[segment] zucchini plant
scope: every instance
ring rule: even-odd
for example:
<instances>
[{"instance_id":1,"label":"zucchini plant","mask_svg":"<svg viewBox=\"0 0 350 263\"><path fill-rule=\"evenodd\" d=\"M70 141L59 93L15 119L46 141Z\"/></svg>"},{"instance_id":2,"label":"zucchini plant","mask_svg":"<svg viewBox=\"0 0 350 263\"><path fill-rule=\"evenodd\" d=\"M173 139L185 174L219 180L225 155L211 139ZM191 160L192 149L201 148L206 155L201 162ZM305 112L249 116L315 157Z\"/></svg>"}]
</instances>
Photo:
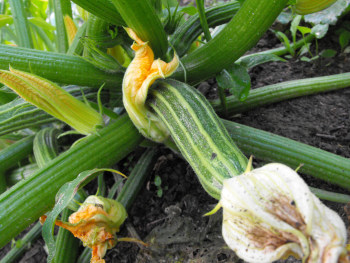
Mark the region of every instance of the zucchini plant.
<instances>
[{"instance_id":1,"label":"zucchini plant","mask_svg":"<svg viewBox=\"0 0 350 263\"><path fill-rule=\"evenodd\" d=\"M350 160L298 142L219 118L217 114L227 117L262 105L310 94L350 87L350 73L286 82L267 86L250 91L249 68L271 61L284 61L281 56L304 45L305 39L294 40L293 45L244 56L260 39L284 9L289 8L300 14L315 12L330 6L336 1L296 0L234 0L206 8L203 0L196 0L197 8L179 6L179 1L161 0L74 0L40 1L3 0L0 4L0 83L0 140L11 144L0 151L0 248L4 246L40 217L45 221L44 238L48 240L49 261L60 262L70 258L68 253L76 256L75 242L71 240L72 248L64 244L61 233L55 244L52 228L58 214L62 211L62 218L55 223L69 229L87 245L93 248L91 262L102 262L106 250L120 241L136 241L131 238L117 238L116 234L145 179L155 161L156 150L148 149L138 162L115 202L101 197L88 197L89 202L79 208L77 213L95 206L101 208L98 218L104 220L94 233L93 239L81 233L86 227L86 222L73 220L68 204L76 192L97 176L96 172L108 171L141 145L156 148L160 143L182 155L194 170L205 191L215 199L220 200L227 181L250 171L252 162L247 159L251 154L262 161L279 162L294 167L303 164L300 172L332 183L350 191ZM215 78L219 86L219 99L208 101L194 86L200 82ZM350 201L349 196L312 189L320 197L341 202ZM294 242L303 248L296 254L305 260L309 257L322 258L316 251ZM341 235L336 256L346 260L345 241ZM106 195L103 175L99 175L97 183L99 191L96 195ZM54 154L43 160L42 156L50 153L48 149L52 141L56 143ZM121 216L113 207L123 206L122 219L116 224L113 217ZM107 197L114 198L119 184L115 182ZM101 243L102 224L110 229ZM29 173L24 180L18 174L26 168ZM17 251L6 256L12 260ZM48 22L54 15L55 26ZM89 253L85 251L79 258L85 258ZM229 90L232 96L225 96L225 90ZM33 140L35 158L32 158ZM244 253L237 254L244 259Z\"/></svg>"}]
</instances>

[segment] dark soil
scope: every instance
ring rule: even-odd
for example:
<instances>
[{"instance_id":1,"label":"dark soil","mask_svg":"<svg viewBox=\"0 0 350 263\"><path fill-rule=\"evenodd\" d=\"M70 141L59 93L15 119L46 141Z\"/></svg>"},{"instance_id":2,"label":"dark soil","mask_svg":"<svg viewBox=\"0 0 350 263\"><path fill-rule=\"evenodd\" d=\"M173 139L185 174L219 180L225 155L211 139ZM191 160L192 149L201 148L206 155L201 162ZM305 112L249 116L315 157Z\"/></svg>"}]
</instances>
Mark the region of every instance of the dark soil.
<instances>
[{"instance_id":1,"label":"dark soil","mask_svg":"<svg viewBox=\"0 0 350 263\"><path fill-rule=\"evenodd\" d=\"M107 253L105 262L241 262L226 246L221 236L221 213L208 217L202 217L218 202L213 199L203 190L190 166L179 156L167 149L161 148L159 158L147 183L139 195L129 213L127 224L128 228L135 230L142 240L152 245L146 249L140 249L136 244L128 243L121 243ZM239 115L232 117L234 121L290 138L322 149L349 158L350 156L350 120L349 116L350 102L350 89L345 89L332 92L298 98L248 111ZM250 73L253 88L284 81L341 73L350 71L350 56L341 52L336 36L332 31L325 38L319 41L319 50L332 48L338 51L337 55L333 58L316 60L312 62L303 62L296 58L289 59L288 62L274 62L255 67ZM43 241L39 240L35 243L20 262L45 262L46 255L43 251ZM279 46L281 42L269 31L253 50L254 52ZM324 182L305 176L306 181L312 186L343 193L350 193L338 187L331 186ZM161 177L162 181L163 197L158 197L154 179L157 175ZM324 202L340 214L345 219L345 213L342 205L329 202ZM205 91L206 95L215 92L216 84L209 80L210 88ZM120 237L131 236L125 226L119 234ZM258 167L261 163L255 159L254 167ZM286 262L297 262L291 258ZM4 254L5 248L0 253L0 257Z\"/></svg>"}]
</instances>

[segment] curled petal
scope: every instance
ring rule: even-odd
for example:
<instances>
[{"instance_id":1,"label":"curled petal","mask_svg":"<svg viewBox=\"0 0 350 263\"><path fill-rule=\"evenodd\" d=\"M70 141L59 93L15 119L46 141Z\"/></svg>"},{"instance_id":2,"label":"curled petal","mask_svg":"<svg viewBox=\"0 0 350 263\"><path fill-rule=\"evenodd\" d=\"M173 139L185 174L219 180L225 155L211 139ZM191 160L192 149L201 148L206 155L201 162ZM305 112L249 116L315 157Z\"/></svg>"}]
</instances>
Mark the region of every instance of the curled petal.
<instances>
[{"instance_id":1,"label":"curled petal","mask_svg":"<svg viewBox=\"0 0 350 263\"><path fill-rule=\"evenodd\" d=\"M160 122L149 112L145 106L145 103L149 88L156 79L168 77L175 71L179 64L178 58L176 54L171 62L167 63L159 59L154 60L154 54L148 43L143 41L137 36L133 30L127 28L125 29L129 35L135 42L132 46L132 48L135 52L135 57L129 65L124 76L123 83L123 103L131 119L135 125L144 136L154 141L161 142L165 140L169 135L167 130L164 125Z\"/></svg>"}]
</instances>

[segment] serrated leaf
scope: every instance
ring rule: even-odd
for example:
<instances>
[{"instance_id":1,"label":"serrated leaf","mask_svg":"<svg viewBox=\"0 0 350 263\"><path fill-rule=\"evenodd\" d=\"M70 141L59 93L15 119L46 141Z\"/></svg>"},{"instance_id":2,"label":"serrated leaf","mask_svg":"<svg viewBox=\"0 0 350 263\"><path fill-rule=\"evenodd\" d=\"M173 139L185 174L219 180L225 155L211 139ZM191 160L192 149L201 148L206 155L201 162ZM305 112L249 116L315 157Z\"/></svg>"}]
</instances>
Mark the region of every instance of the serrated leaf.
<instances>
[{"instance_id":1,"label":"serrated leaf","mask_svg":"<svg viewBox=\"0 0 350 263\"><path fill-rule=\"evenodd\" d=\"M279 61L286 62L286 60L274 54L252 54L254 55L249 55L245 57L242 57L238 62L240 65L248 69L255 67L255 66L269 62L275 61Z\"/></svg>"},{"instance_id":2,"label":"serrated leaf","mask_svg":"<svg viewBox=\"0 0 350 263\"><path fill-rule=\"evenodd\" d=\"M42 230L42 235L47 246L49 254L48 255L47 262L52 262L56 251L55 242L53 234L54 227L56 219L63 209L67 207L71 200L72 200L82 184L88 182L94 178L96 173L104 171L119 172L112 169L99 169L95 168L95 169L83 172L78 175L76 179L67 183L62 186L56 195L56 203L54 207L47 217Z\"/></svg>"},{"instance_id":3,"label":"serrated leaf","mask_svg":"<svg viewBox=\"0 0 350 263\"><path fill-rule=\"evenodd\" d=\"M315 26L311 29L311 34L312 34L318 39L320 39L324 37L328 31L329 27L329 24L319 24Z\"/></svg>"},{"instance_id":4,"label":"serrated leaf","mask_svg":"<svg viewBox=\"0 0 350 263\"><path fill-rule=\"evenodd\" d=\"M305 22L316 24L329 24L334 25L337 21L338 17L340 16L350 3L350 0L338 0L338 1L328 8L319 12L313 14L305 15L304 18Z\"/></svg>"},{"instance_id":5,"label":"serrated leaf","mask_svg":"<svg viewBox=\"0 0 350 263\"><path fill-rule=\"evenodd\" d=\"M241 101L244 101L248 96L251 86L251 80L246 68L241 65L237 64L234 64L228 68L223 70L217 77L216 79L219 86L224 89L228 89L231 94L232 94Z\"/></svg>"}]
</instances>

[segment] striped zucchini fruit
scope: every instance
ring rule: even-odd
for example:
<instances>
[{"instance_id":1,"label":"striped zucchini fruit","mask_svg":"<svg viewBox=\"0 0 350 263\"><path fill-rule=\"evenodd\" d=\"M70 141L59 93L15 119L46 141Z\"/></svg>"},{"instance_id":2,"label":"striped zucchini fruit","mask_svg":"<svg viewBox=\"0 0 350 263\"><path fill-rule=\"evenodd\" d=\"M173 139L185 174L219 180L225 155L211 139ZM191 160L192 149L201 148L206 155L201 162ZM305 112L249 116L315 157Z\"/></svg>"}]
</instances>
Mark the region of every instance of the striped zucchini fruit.
<instances>
[{"instance_id":1,"label":"striped zucchini fruit","mask_svg":"<svg viewBox=\"0 0 350 263\"><path fill-rule=\"evenodd\" d=\"M243 173L247 165L247 159L231 139L228 133L211 106L207 101L203 95L193 88L184 83L169 79L157 82L154 88L151 89L147 103L154 112L166 125L172 137L182 154L190 164L196 173L204 189L214 198L219 199L224 180Z\"/></svg>"},{"instance_id":2,"label":"striped zucchini fruit","mask_svg":"<svg viewBox=\"0 0 350 263\"><path fill-rule=\"evenodd\" d=\"M301 15L304 15L317 12L322 10L328 7L337 1L335 0L298 0L296 1L295 10L296 12Z\"/></svg>"}]
</instances>

